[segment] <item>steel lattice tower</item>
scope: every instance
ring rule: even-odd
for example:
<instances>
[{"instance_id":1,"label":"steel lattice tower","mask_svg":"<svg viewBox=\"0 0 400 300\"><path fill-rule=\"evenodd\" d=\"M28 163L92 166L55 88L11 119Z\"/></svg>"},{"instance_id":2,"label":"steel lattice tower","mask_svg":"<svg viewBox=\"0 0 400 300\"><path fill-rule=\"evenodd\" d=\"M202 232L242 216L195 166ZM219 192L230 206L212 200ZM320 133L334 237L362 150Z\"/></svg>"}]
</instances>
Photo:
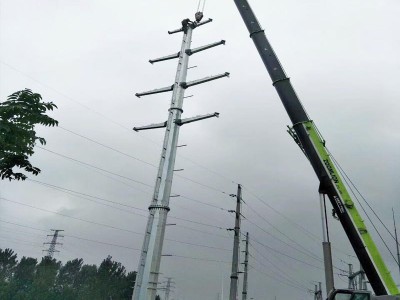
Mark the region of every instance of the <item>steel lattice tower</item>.
<instances>
[{"instance_id":1,"label":"steel lattice tower","mask_svg":"<svg viewBox=\"0 0 400 300\"><path fill-rule=\"evenodd\" d=\"M49 250L48 248L46 257L53 258L53 256L55 252L60 252L57 250L55 250L56 245L62 245L62 243L58 243L57 240L58 237L65 237L61 235L58 233L65 230L52 229L50 230L55 232L54 233L53 235L46 235L48 236L52 236L52 238L51 242L46 242L42 244L45 245L49 245Z\"/></svg>"}]
</instances>

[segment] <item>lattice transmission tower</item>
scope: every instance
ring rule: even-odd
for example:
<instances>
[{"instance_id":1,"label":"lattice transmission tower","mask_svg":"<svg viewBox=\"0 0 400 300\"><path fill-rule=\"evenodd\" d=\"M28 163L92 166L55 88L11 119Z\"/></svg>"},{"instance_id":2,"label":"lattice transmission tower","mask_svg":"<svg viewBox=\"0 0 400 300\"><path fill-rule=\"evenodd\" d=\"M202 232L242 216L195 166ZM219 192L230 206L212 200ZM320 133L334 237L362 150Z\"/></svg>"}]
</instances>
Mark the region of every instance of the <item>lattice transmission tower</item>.
<instances>
[{"instance_id":1,"label":"lattice transmission tower","mask_svg":"<svg viewBox=\"0 0 400 300\"><path fill-rule=\"evenodd\" d=\"M57 239L60 237L64 237L64 236L59 234L59 232L61 232L65 230L54 229L50 229L55 233L52 235L46 235L48 236L52 236L52 238L51 242L46 242L42 244L45 245L49 245L49 247L47 251L46 257L53 258L54 253L60 251L55 249L56 245L62 245L62 243L57 242ZM45 249L44 251L46 251Z\"/></svg>"}]
</instances>

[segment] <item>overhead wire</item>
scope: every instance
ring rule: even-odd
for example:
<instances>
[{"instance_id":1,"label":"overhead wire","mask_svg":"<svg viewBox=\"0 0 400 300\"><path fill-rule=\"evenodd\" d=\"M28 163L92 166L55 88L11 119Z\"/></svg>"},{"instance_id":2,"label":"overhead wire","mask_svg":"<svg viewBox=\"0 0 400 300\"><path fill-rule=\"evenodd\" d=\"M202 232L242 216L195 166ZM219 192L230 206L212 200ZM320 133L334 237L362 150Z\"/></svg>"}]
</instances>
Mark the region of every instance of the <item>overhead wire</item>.
<instances>
[{"instance_id":1,"label":"overhead wire","mask_svg":"<svg viewBox=\"0 0 400 300\"><path fill-rule=\"evenodd\" d=\"M272 210L287 221L296 229L302 232L307 236L315 241L320 242L321 238L315 234L305 228L300 224L296 222L295 222L289 218L284 214L278 210L273 207L264 200L254 192L247 187L242 185L243 189L245 190L251 195L267 207ZM341 249L332 245L332 246L336 251L341 253L347 256L351 255L345 252Z\"/></svg>"},{"instance_id":2,"label":"overhead wire","mask_svg":"<svg viewBox=\"0 0 400 300\"><path fill-rule=\"evenodd\" d=\"M132 133L131 129L110 118L104 114L99 112L84 104L61 92L57 89L39 80L17 68L1 60L0 62L4 65L16 72L47 88L55 92L70 101L81 106L97 115L118 126ZM309 231L305 228L299 224L293 221L283 214L268 204L249 189L244 187L246 190L262 203L271 209L276 213L285 219L289 222L298 230L300 229L301 231L310 237L319 240L319 237ZM70 130L60 126L64 130L92 142L129 157L142 162L151 166L157 167L153 164L149 163L118 150L89 138L79 134ZM231 182L235 183L235 181L231 180L215 171L201 165L187 158L183 157L183 158L190 161L200 167ZM138 136L144 139L153 143L156 143L150 139L146 138L142 136ZM200 1L198 4L198 10L200 7ZM203 9L204 11L205 2L203 4ZM183 156L178 154L179 158ZM178 177L180 175L176 174ZM194 183L198 182L192 181ZM222 193L226 194L225 192Z\"/></svg>"},{"instance_id":3,"label":"overhead wire","mask_svg":"<svg viewBox=\"0 0 400 300\"><path fill-rule=\"evenodd\" d=\"M261 251L260 251L249 243L250 247L259 255L264 259L271 265L276 269L278 270L280 274L284 274L281 276L285 276L287 277L286 280L289 280L300 286L303 286L304 288L303 283L302 283L298 281L287 273L287 272L280 267L278 266L269 259L264 255L263 255ZM267 266L266 266L258 260L256 258L254 255L250 254L256 261L268 268Z\"/></svg>"},{"instance_id":4,"label":"overhead wire","mask_svg":"<svg viewBox=\"0 0 400 300\"><path fill-rule=\"evenodd\" d=\"M262 231L266 234L279 241L289 247L305 255L310 258L318 261L320 262L324 261L322 259L310 254L309 253L299 249L288 243L279 238L272 234L264 228L255 223L249 219L245 219L245 221L246 221L253 225Z\"/></svg>"},{"instance_id":5,"label":"overhead wire","mask_svg":"<svg viewBox=\"0 0 400 300\"><path fill-rule=\"evenodd\" d=\"M264 205L282 217L290 223L296 228L304 233L311 238L319 241L320 237L306 229L302 225L297 223L293 221L281 212L276 209L269 204L246 186L242 185L243 189L245 190L251 195Z\"/></svg>"},{"instance_id":6,"label":"overhead wire","mask_svg":"<svg viewBox=\"0 0 400 300\"><path fill-rule=\"evenodd\" d=\"M324 269L320 266L317 266L300 259L296 258L285 253L281 251L266 245L263 243L253 238L252 237L252 241L258 244L266 249L274 252L280 255L298 262L308 266L312 267L316 269L322 270ZM254 245L253 246L254 248Z\"/></svg>"},{"instance_id":7,"label":"overhead wire","mask_svg":"<svg viewBox=\"0 0 400 300\"><path fill-rule=\"evenodd\" d=\"M262 227L255 223L249 220L248 219L249 222L267 234L270 235L276 239L277 239L286 245L314 259L316 259L322 261L322 260L315 257L311 256L307 253L303 251L298 249L273 235ZM123 205L123 206L144 211L146 211L135 206L120 203L115 201L110 201L102 198L96 197L93 198L95 198L104 201L110 202L114 204ZM48 184L39 182L40 181L35 180L31 180L31 181L39 183L49 187L58 189L63 191L70 192L78 193L78 192ZM201 222L197 222L192 220L186 220L182 218L171 216L169 217L171 218L181 220L210 227L215 227L215 226L207 224ZM128 211L121 209L120 208L119 210L141 216L142 217L146 217L145 215L137 214L139 213L129 212ZM118 209L118 208L108 205L104 203L98 203L100 204L111 207L117 209ZM79 194L90 197L93 197L93 196L87 194L79 193ZM221 226L217 226L218 229L223 229L225 228ZM94 201L93 199L87 199L86 197L87 200ZM254 211L250 206L248 207L250 208ZM83 197L77 196L81 198ZM190 199L189 197L186 198ZM109 172L112 173L114 172ZM73 195L76 196L78 195ZM221 209L223 208L218 208Z\"/></svg>"},{"instance_id":8,"label":"overhead wire","mask_svg":"<svg viewBox=\"0 0 400 300\"><path fill-rule=\"evenodd\" d=\"M111 119L104 114L99 112L84 104L66 95L54 88L38 80L18 69L3 61L0 62L8 67L13 70L42 85L47 88L52 90L63 97L75 103L102 117L116 125L127 130L132 133L133 130ZM199 182L178 174L174 175L181 178L182 178L209 189L226 194L226 192L222 191ZM112 147L110 147L86 137L83 136L63 127L63 129L72 133L95 143L103 146L113 151L120 152ZM153 164L144 161L140 159L136 158L132 156L131 158L133 158L146 164L157 167ZM140 135L138 135L142 138L153 143L157 143L156 142L144 137ZM128 156L125 152L123 155Z\"/></svg>"},{"instance_id":9,"label":"overhead wire","mask_svg":"<svg viewBox=\"0 0 400 300\"><path fill-rule=\"evenodd\" d=\"M28 178L27 180L34 183L53 189L63 192L76 197L97 203L103 205L113 208L117 209L119 209L114 206L108 205L101 202L95 201L98 200L129 208L145 212L149 211L129 204L122 203L117 201L110 200L96 196L91 195L86 193L79 192L74 190L65 188L51 184ZM143 217L147 217L147 215L143 215L135 213L132 213ZM92 200L95 199L97 200Z\"/></svg>"},{"instance_id":10,"label":"overhead wire","mask_svg":"<svg viewBox=\"0 0 400 300\"><path fill-rule=\"evenodd\" d=\"M273 279L279 283L283 284L285 285L299 290L308 292L308 289L302 288L292 284L282 281L282 280L275 277L251 265L252 269L253 269L259 273L269 278Z\"/></svg>"},{"instance_id":11,"label":"overhead wire","mask_svg":"<svg viewBox=\"0 0 400 300\"><path fill-rule=\"evenodd\" d=\"M71 130L59 125L58 128L77 136L108 149L116 152L120 154L133 159L140 162L152 167L157 168L158 168L158 166L154 164L141 159L130 154L128 154L113 147L106 145L105 144L88 137ZM232 183L237 184L235 181L231 180L223 175L200 164L180 154L178 156L203 169L220 177L225 179ZM181 175L177 174L174 176L185 178L186 180L186 177L182 177Z\"/></svg>"},{"instance_id":12,"label":"overhead wire","mask_svg":"<svg viewBox=\"0 0 400 300\"><path fill-rule=\"evenodd\" d=\"M119 126L132 132L131 130L124 126L119 123L112 120L103 114L98 112L83 104L63 94L57 90L41 82L19 70L6 63L2 62L4 64L16 71L41 84L51 89L62 96L82 106L104 118ZM297 228L302 228L304 232L314 235L303 228L298 224L294 222L281 213L274 209L257 196L255 197L286 219ZM176 174L176 176L186 179L194 183L196 183L205 187L224 194L229 194L224 191L208 186L198 182L186 177ZM102 145L108 148L113 151L118 150L108 146ZM196 163L195 164L211 172L209 169ZM153 164L150 164L144 161L141 161L147 164L154 166ZM202 222L194 222L192 223L200 224ZM216 174L218 173L212 170L212 173ZM201 225L210 226L209 224L203 224ZM219 175L222 177L226 178L225 176ZM222 229L220 226L216 228ZM81 136L82 137L91 140L85 137ZM96 142L93 139L92 142ZM140 159L134 158L140 161ZM205 2L203 6L204 9ZM184 220L189 221L190 220ZM235 181L230 181L233 182Z\"/></svg>"},{"instance_id":13,"label":"overhead wire","mask_svg":"<svg viewBox=\"0 0 400 300\"><path fill-rule=\"evenodd\" d=\"M375 231L386 248L393 259L396 263L396 264L400 264L399 263L387 244L383 237L370 217L354 192L352 188L349 184L347 180L351 180L346 176L348 175L344 173L344 177L342 171L344 172L343 170L332 154L330 154L334 163L338 168L339 172L341 173L343 178L357 202L360 206L362 210L367 217L373 227ZM386 227L380 219L381 218L377 217L381 222L386 229L388 229ZM369 208L375 213L371 207ZM360 193L361 197L363 196Z\"/></svg>"},{"instance_id":14,"label":"overhead wire","mask_svg":"<svg viewBox=\"0 0 400 300\"><path fill-rule=\"evenodd\" d=\"M65 236L63 237L68 237L85 241L87 241L100 244L113 246L121 248L125 248L127 249L140 251L140 249L135 248L127 246L117 244L101 241L90 239L74 235L66 234L62 234ZM41 229L30 226L20 224L12 222L5 221L0 219L0 222L29 229L44 232L49 232L49 230Z\"/></svg>"},{"instance_id":15,"label":"overhead wire","mask_svg":"<svg viewBox=\"0 0 400 300\"><path fill-rule=\"evenodd\" d=\"M58 215L76 220L87 223L112 229L131 233L142 236L144 235L144 233L138 232L128 229L122 228L115 226L88 220L81 218L71 216L57 212L38 207L24 203L23 203L5 198L4 197L0 197L0 201L1 200L13 203L31 208L43 211L49 213L57 214ZM171 239L166 238L165 240L184 244L189 245L195 245L200 247L209 248L213 246L191 243L177 240ZM221 250L230 251L231 250L216 247L215 249L218 249L217 248ZM210 226L216 227L215 226L207 224ZM190 220L186 220L184 221L188 221Z\"/></svg>"},{"instance_id":16,"label":"overhead wire","mask_svg":"<svg viewBox=\"0 0 400 300\"><path fill-rule=\"evenodd\" d=\"M361 205L359 200L358 199L358 198L352 189L351 186L354 188L376 217L385 229L393 239L395 241L397 240L396 239L394 235L388 228L372 207L353 182L330 151L327 152L331 156L334 163L338 168L340 173L342 174L342 176L346 181L347 186L351 189L352 194L353 194L360 205ZM350 183L351 185L348 184Z\"/></svg>"},{"instance_id":17,"label":"overhead wire","mask_svg":"<svg viewBox=\"0 0 400 300\"><path fill-rule=\"evenodd\" d=\"M71 160L94 168L125 179L128 179L134 182L142 184L146 186L151 187L151 185L138 181L134 179L111 172L102 168L97 167L79 160L72 158L56 152L54 151L49 150L42 147L38 147L41 149L45 150L54 154ZM290 247L310 257L317 260L322 261L322 259L317 256L306 249L305 250L305 251L297 249L297 248L278 238L270 233L260 226L249 220L248 219L249 223L250 223L257 227L267 234L277 239L281 242ZM263 218L265 222L269 223L274 228L283 235L294 243L298 245L299 245L299 244L282 232ZM256 211L249 206L248 205L249 208L259 216L260 216ZM226 192L221 191L222 193L227 194ZM186 178L190 181L192 181L193 180ZM301 246L300 247L304 249L304 247L300 245ZM223 207L218 209L223 209L224 211ZM222 229L222 227L218 228ZM201 183L198 184L202 185Z\"/></svg>"},{"instance_id":18,"label":"overhead wire","mask_svg":"<svg viewBox=\"0 0 400 300\"><path fill-rule=\"evenodd\" d=\"M84 193L79 192L71 189L62 188L62 187L46 183L32 179L28 179L26 180L40 184L44 186L70 194L76 197L94 202L99 204L105 206L118 210L125 212L125 213L137 215L142 217L146 217L148 216L134 212L125 210L114 206L99 202L95 200L86 198L88 197L115 204L123 206L129 208L147 212L148 210L143 209L127 204L102 198ZM217 228L220 229L226 229L222 226L219 226L196 221L170 215L169 218L179 220L196 224L204 226ZM181 227L181 225L176 225Z\"/></svg>"},{"instance_id":19,"label":"overhead wire","mask_svg":"<svg viewBox=\"0 0 400 300\"><path fill-rule=\"evenodd\" d=\"M100 145L107 147L107 148L118 152L119 153L127 156L130 157L130 155L111 147L109 147L92 139L91 139L67 129L64 129L67 131ZM269 222L265 220L265 218L261 216L250 206L249 207L250 209L265 221L271 226L276 229L279 233L283 235L291 241L293 242L293 239L289 237L281 231L279 230ZM318 259L321 260L319 257L294 241L295 245L296 244L307 252L309 252ZM260 201L264 204L266 204L265 202L247 188L245 189L252 194ZM269 207L289 221L293 223L293 222L281 213L272 208L270 205L266 205ZM206 205L217 208L222 210L226 210L224 208L218 207L214 205L208 204L207 204L203 202L204 205ZM208 188L218 192L222 192L224 194L228 194L225 192L208 186ZM311 235L315 239L316 236L314 235L310 232L303 228L304 229L306 234ZM188 180L204 186L204 185L198 182L191 180L193 179L186 178ZM292 225L296 225L296 228L302 228L299 224L295 223ZM188 199L188 200L194 200L189 197L181 196ZM195 200L194 201L201 203L203 203L201 201ZM134 159L138 160L140 160L135 157L133 157ZM183 178L185 178L184 176L177 175ZM150 164L152 166L156 166L151 164ZM212 172L216 174L218 173Z\"/></svg>"},{"instance_id":20,"label":"overhead wire","mask_svg":"<svg viewBox=\"0 0 400 300\"><path fill-rule=\"evenodd\" d=\"M51 150L37 145L35 146L40 149L48 152L58 156L78 163L87 166L110 174L142 185L152 188L153 186L149 184L143 182L126 176L121 175L117 173L109 171L103 168L98 167L93 165L71 157L65 155Z\"/></svg>"},{"instance_id":21,"label":"overhead wire","mask_svg":"<svg viewBox=\"0 0 400 300\"><path fill-rule=\"evenodd\" d=\"M60 125L59 124L57 128L59 128L65 131L94 143L108 149L113 151L130 158L140 162L146 165L156 168L158 168L158 166L156 165L136 157L130 154L128 154L113 147L109 146L105 144L83 135L75 132Z\"/></svg>"},{"instance_id":22,"label":"overhead wire","mask_svg":"<svg viewBox=\"0 0 400 300\"><path fill-rule=\"evenodd\" d=\"M246 202L244 202L245 206L246 206L255 214L260 218L266 223L274 229L279 233L285 237L291 242L302 249L304 251L309 254L306 254L307 256L312 255L310 256L315 258L314 259L321 261L322 261L322 258L321 258L317 255L304 247L287 235L261 215ZM295 249L299 251L299 250L293 247ZM281 242L283 241L279 239ZM272 235L271 233L268 234Z\"/></svg>"}]
</instances>

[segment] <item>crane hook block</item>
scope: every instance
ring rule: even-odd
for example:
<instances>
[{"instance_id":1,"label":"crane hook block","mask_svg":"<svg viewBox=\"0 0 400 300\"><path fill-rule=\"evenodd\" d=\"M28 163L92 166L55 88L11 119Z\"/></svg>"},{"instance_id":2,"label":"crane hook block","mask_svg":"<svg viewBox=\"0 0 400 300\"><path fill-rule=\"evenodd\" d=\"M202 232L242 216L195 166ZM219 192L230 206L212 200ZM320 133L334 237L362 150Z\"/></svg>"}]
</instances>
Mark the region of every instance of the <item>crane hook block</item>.
<instances>
[{"instance_id":1,"label":"crane hook block","mask_svg":"<svg viewBox=\"0 0 400 300\"><path fill-rule=\"evenodd\" d=\"M203 16L203 13L200 11L199 11L195 13L195 18L197 23L198 23L202 20Z\"/></svg>"}]
</instances>

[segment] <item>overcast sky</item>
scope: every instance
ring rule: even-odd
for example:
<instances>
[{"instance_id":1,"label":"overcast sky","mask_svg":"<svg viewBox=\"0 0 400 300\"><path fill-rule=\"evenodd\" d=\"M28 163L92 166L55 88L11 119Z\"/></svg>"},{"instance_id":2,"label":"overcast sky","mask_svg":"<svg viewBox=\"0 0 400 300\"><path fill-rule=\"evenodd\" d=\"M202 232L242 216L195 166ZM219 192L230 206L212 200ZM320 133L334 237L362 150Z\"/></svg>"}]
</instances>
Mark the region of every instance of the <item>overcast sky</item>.
<instances>
[{"instance_id":1,"label":"overcast sky","mask_svg":"<svg viewBox=\"0 0 400 300\"><path fill-rule=\"evenodd\" d=\"M116 1L2 0L0 10L0 100L25 87L41 94L45 101L53 101L59 108L50 114L60 122L60 128L38 128L38 134L47 139L46 151L38 147L31 161L43 170L40 175L24 182L1 182L0 218L0 248L12 247L20 256L41 257L50 229L63 229L65 235L55 257L63 262L78 257L91 264L98 264L108 255L123 263L129 271L137 268L141 246L164 133L162 129L137 133L131 127L166 121L171 94L165 93L137 99L135 93L173 84L177 60L150 65L147 60L178 52L182 34L168 35L166 31L179 28L182 18L193 18L198 1L122 0ZM236 192L237 183L243 184L244 217L242 233L250 232L250 250L249 299L314 299L307 291L324 278L320 241L321 231L317 178L307 160L286 132L289 119L233 2L208 0L204 14L215 21L194 31L192 46L196 47L225 39L227 44L190 57L189 80L230 71L230 77L188 89L185 95L195 95L184 102L184 118L218 111L221 117L185 125L180 132L180 144L188 144L178 150L176 169L185 169L174 177L173 192L182 196L172 199L168 223L178 224L168 227L163 253L174 256L163 258L161 267L162 277L173 277L177 285L172 297L177 300L215 300L224 286L224 299L228 299L233 237L226 229L234 226L234 216L226 211L235 208L235 200L227 195ZM400 225L400 182L398 172L400 165L400 96L400 19L400 4L396 0L276 1L251 0L251 5L304 105L327 141L327 145L382 220L392 229L391 208L395 210ZM358 270L358 264L339 223L330 217L335 270L338 275L352 262ZM400 279L395 262L370 226L372 233L397 283ZM374 218L393 253L396 245ZM347 277L335 275L336 287L347 287Z\"/></svg>"}]
</instances>

